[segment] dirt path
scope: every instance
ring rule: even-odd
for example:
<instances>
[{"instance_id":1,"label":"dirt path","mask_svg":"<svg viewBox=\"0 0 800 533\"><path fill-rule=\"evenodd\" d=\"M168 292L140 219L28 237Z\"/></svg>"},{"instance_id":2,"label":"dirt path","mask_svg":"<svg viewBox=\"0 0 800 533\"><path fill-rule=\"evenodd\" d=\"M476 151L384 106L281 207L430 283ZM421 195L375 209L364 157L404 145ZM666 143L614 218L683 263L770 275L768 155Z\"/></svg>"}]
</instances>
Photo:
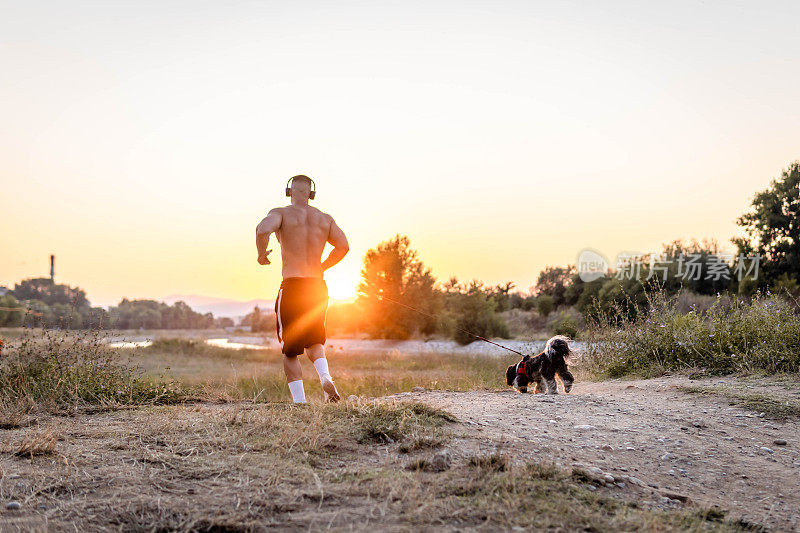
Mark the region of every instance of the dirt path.
<instances>
[{"instance_id":1,"label":"dirt path","mask_svg":"<svg viewBox=\"0 0 800 533\"><path fill-rule=\"evenodd\" d=\"M435 392L401 393L402 397L418 399L448 410L507 454L549 458L564 467L581 467L598 473L597 468L617 479L613 483L598 489L665 507L676 506L683 497L704 507L719 507L728 511L730 516L783 531L800 529L800 493L797 480L800 473L800 424L797 419L781 422L730 405L727 399L718 395L700 396L683 392L679 387L689 385L718 386L735 384L735 379L693 380L672 377L638 381L610 381L595 383L578 383L570 395L546 396L512 392ZM796 387L772 385L758 386L749 381L748 389L788 398L798 399L800 392Z\"/></svg>"}]
</instances>

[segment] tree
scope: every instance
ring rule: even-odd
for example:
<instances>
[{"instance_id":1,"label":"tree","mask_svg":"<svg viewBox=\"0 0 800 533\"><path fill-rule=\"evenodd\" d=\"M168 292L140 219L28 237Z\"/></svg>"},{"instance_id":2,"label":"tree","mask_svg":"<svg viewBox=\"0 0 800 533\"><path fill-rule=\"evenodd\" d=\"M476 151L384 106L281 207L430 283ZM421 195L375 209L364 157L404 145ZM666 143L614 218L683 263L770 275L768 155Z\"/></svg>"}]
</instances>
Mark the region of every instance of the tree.
<instances>
[{"instance_id":1,"label":"tree","mask_svg":"<svg viewBox=\"0 0 800 533\"><path fill-rule=\"evenodd\" d=\"M719 245L715 239L704 239L700 241L693 239L688 243L681 240L675 240L670 243L663 245L663 255L666 260L667 272L667 280L663 281L663 274L659 271L654 272L651 280L661 284L668 293L677 293L682 287L686 287L699 294L713 295L728 288L732 279L732 270L729 264L723 262Z\"/></svg>"},{"instance_id":2,"label":"tree","mask_svg":"<svg viewBox=\"0 0 800 533\"><path fill-rule=\"evenodd\" d=\"M454 310L456 315L455 325L458 329L454 328L453 339L460 344L465 345L475 341L475 337L467 332L489 338L498 337L509 338L508 326L496 312L496 302L481 291L475 291L464 294L459 298Z\"/></svg>"},{"instance_id":3,"label":"tree","mask_svg":"<svg viewBox=\"0 0 800 533\"><path fill-rule=\"evenodd\" d=\"M24 314L23 321L23 325L28 326L36 326L54 324L54 315L52 309L45 303L39 300L27 300L24 305L32 312Z\"/></svg>"},{"instance_id":4,"label":"tree","mask_svg":"<svg viewBox=\"0 0 800 533\"><path fill-rule=\"evenodd\" d=\"M20 305L40 314L30 314L21 320L26 325L40 325L63 328L76 329L99 324L102 317L99 308L92 308L83 289L62 284L56 284L49 278L30 278L17 283L12 291L7 296L13 295L21 301Z\"/></svg>"},{"instance_id":5,"label":"tree","mask_svg":"<svg viewBox=\"0 0 800 533\"><path fill-rule=\"evenodd\" d=\"M515 284L512 282L508 282L488 288L488 295L494 300L497 313L498 312L503 312L512 307L510 300L511 300L511 291L515 288Z\"/></svg>"},{"instance_id":6,"label":"tree","mask_svg":"<svg viewBox=\"0 0 800 533\"><path fill-rule=\"evenodd\" d=\"M568 306L576 306L578 303L585 288L585 283L578 273L572 275L571 280L564 293L564 304Z\"/></svg>"},{"instance_id":7,"label":"tree","mask_svg":"<svg viewBox=\"0 0 800 533\"><path fill-rule=\"evenodd\" d=\"M136 329L140 328L155 329L202 329L214 326L214 316L210 313L202 314L194 311L184 301L178 301L172 306L153 300L129 300L125 298L115 307L111 307L106 315L102 317L105 323L111 322L113 326L122 329Z\"/></svg>"},{"instance_id":8,"label":"tree","mask_svg":"<svg viewBox=\"0 0 800 533\"><path fill-rule=\"evenodd\" d=\"M601 289L609 280L608 278L603 277L587 282L581 281L581 289L575 305L578 311L582 313L584 317L589 317L594 313Z\"/></svg>"},{"instance_id":9,"label":"tree","mask_svg":"<svg viewBox=\"0 0 800 533\"><path fill-rule=\"evenodd\" d=\"M641 312L647 312L648 303L644 285L638 279L608 279L601 285L596 297L591 306L588 315L596 317L600 314L604 314L611 320L619 320L623 318L633 319Z\"/></svg>"},{"instance_id":10,"label":"tree","mask_svg":"<svg viewBox=\"0 0 800 533\"><path fill-rule=\"evenodd\" d=\"M800 280L800 161L794 161L783 171L781 177L773 180L768 188L756 194L751 204L752 210L738 218L736 223L744 229L746 236L732 239L733 243L737 245L739 253L749 256L760 254L763 260L761 267L761 283L765 285L776 280L786 273L790 279Z\"/></svg>"},{"instance_id":11,"label":"tree","mask_svg":"<svg viewBox=\"0 0 800 533\"><path fill-rule=\"evenodd\" d=\"M62 303L55 303L50 306L52 313L52 317L47 325L56 326L62 329L80 329L83 325L83 315L70 305Z\"/></svg>"},{"instance_id":12,"label":"tree","mask_svg":"<svg viewBox=\"0 0 800 533\"><path fill-rule=\"evenodd\" d=\"M194 312L184 301L177 301L171 306L163 305L159 307L161 318L161 327L165 329L188 329L192 327L191 322L191 316Z\"/></svg>"},{"instance_id":13,"label":"tree","mask_svg":"<svg viewBox=\"0 0 800 533\"><path fill-rule=\"evenodd\" d=\"M569 265L565 267L559 266L547 266L544 270L540 272L536 283L531 289L532 295L539 296L545 294L550 295L553 299L554 306L557 307L565 303L565 294L571 282L576 270L574 265Z\"/></svg>"},{"instance_id":14,"label":"tree","mask_svg":"<svg viewBox=\"0 0 800 533\"><path fill-rule=\"evenodd\" d=\"M410 240L406 237L398 234L394 238L380 243L376 248L368 250L364 257L360 283L358 287L358 298L366 313L367 326L372 336L387 338L407 338L415 332L430 333L435 332L437 324L435 319L416 312L403 306L409 306L419 310L426 314L435 316L440 308L440 299L434 288L435 280L430 271L419 259L416 251L410 248Z\"/></svg>"},{"instance_id":15,"label":"tree","mask_svg":"<svg viewBox=\"0 0 800 533\"><path fill-rule=\"evenodd\" d=\"M101 307L91 307L86 314L83 321L83 327L101 329L109 326L111 322L109 314L106 310Z\"/></svg>"},{"instance_id":16,"label":"tree","mask_svg":"<svg viewBox=\"0 0 800 533\"><path fill-rule=\"evenodd\" d=\"M508 338L509 330L507 324L497 313L496 287L486 287L477 279L465 284L460 284L456 278L452 277L443 287L443 296L445 304L445 311L441 325L443 333L452 336L454 340L460 344L468 344L477 339L469 333L489 338L494 337Z\"/></svg>"},{"instance_id":17,"label":"tree","mask_svg":"<svg viewBox=\"0 0 800 533\"><path fill-rule=\"evenodd\" d=\"M56 284L49 278L30 278L17 283L11 292L14 297L21 301L30 300L38 300L43 302L50 306L57 304L62 304L72 306L76 309L81 310L89 307L89 303L83 290L78 287L72 287L62 284Z\"/></svg>"},{"instance_id":18,"label":"tree","mask_svg":"<svg viewBox=\"0 0 800 533\"><path fill-rule=\"evenodd\" d=\"M575 318L565 311L561 311L557 319L552 323L552 330L554 335L564 335L573 339L577 336L578 330L578 324Z\"/></svg>"},{"instance_id":19,"label":"tree","mask_svg":"<svg viewBox=\"0 0 800 533\"><path fill-rule=\"evenodd\" d=\"M218 317L214 323L215 327L224 328L233 327L235 324L232 318L228 317Z\"/></svg>"},{"instance_id":20,"label":"tree","mask_svg":"<svg viewBox=\"0 0 800 533\"><path fill-rule=\"evenodd\" d=\"M738 284L738 295L747 297L751 297L757 292L758 288L758 281L752 277L748 276L743 278Z\"/></svg>"},{"instance_id":21,"label":"tree","mask_svg":"<svg viewBox=\"0 0 800 533\"><path fill-rule=\"evenodd\" d=\"M0 309L0 327L13 327L21 325L23 317L23 310L6 310ZM0 308L14 309L18 309L22 307L16 299L11 294L0 296Z\"/></svg>"},{"instance_id":22,"label":"tree","mask_svg":"<svg viewBox=\"0 0 800 533\"><path fill-rule=\"evenodd\" d=\"M245 316L242 322L242 326L250 326L252 332L258 332L275 331L277 327L275 315L274 313L263 313L260 308L256 305L253 311Z\"/></svg>"}]
</instances>

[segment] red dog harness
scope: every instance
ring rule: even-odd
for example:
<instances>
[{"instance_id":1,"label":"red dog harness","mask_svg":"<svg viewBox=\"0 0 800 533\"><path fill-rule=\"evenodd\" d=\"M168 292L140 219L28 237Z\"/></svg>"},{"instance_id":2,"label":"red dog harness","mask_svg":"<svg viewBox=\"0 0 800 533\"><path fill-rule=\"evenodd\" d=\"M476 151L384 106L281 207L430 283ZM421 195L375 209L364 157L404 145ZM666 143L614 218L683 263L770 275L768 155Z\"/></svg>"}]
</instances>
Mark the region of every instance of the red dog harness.
<instances>
[{"instance_id":1,"label":"red dog harness","mask_svg":"<svg viewBox=\"0 0 800 533\"><path fill-rule=\"evenodd\" d=\"M517 366L517 374L521 374L527 377L528 377L527 372L526 372L524 367L524 363L521 361Z\"/></svg>"}]
</instances>

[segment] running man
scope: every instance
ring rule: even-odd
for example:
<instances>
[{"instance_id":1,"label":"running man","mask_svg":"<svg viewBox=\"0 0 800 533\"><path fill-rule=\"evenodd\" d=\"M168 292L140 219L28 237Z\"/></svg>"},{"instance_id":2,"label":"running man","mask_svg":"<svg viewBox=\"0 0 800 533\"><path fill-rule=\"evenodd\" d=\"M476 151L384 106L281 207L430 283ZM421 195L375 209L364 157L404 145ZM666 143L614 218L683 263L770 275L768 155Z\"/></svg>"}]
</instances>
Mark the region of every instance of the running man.
<instances>
[{"instance_id":1,"label":"running man","mask_svg":"<svg viewBox=\"0 0 800 533\"><path fill-rule=\"evenodd\" d=\"M283 279L276 299L277 335L282 348L284 368L292 398L295 403L305 403L301 366L298 357L305 351L317 370L326 399L336 403L340 398L329 372L324 350L326 340L325 317L328 301L328 289L323 277L324 272L342 260L349 250L347 238L331 216L309 205L309 200L314 198L313 180L303 174L290 179L285 193L291 197L291 205L272 209L256 228L256 241L259 265L270 265L268 243L273 232L281 246ZM322 255L326 242L334 247L323 262Z\"/></svg>"}]
</instances>

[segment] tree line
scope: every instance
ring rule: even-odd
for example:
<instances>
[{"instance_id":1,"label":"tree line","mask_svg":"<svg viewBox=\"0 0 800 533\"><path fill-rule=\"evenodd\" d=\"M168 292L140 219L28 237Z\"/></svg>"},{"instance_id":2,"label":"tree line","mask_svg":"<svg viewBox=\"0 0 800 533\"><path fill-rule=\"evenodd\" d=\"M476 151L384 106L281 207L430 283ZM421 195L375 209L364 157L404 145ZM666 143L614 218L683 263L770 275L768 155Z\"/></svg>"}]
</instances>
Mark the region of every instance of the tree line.
<instances>
[{"instance_id":1,"label":"tree line","mask_svg":"<svg viewBox=\"0 0 800 533\"><path fill-rule=\"evenodd\" d=\"M17 283L11 291L0 297L0 307L8 309L21 308L21 310L0 310L0 325L5 327L43 325L65 329L97 328L104 327L123 329L202 329L216 327L234 326L233 321L228 317L215 318L212 313L198 313L183 301L179 301L172 305L146 299L134 300L124 299L116 306L111 306L108 310L91 306L83 289L55 283L49 278L30 278Z\"/></svg>"},{"instance_id":2,"label":"tree line","mask_svg":"<svg viewBox=\"0 0 800 533\"><path fill-rule=\"evenodd\" d=\"M343 332L365 332L379 338L406 338L416 335L443 334L463 343L473 340L463 329L482 336L508 337L508 327L500 314L511 309L520 309L546 318L555 311L560 312L552 325L553 332L576 336L581 322L615 314L629 318L642 311L647 312L647 290L659 290L670 296L682 292L700 297L723 293L746 298L758 292L778 292L795 299L800 295L800 162L793 162L767 189L756 194L749 211L736 220L745 235L731 240L740 256L723 261L722 249L715 240L676 240L663 245L661 254L638 257L635 270L631 262L610 268L606 275L586 282L573 265L545 267L527 293L516 291L512 282L490 287L476 280L464 283L454 278L439 283L411 247L408 237L397 235L365 253L357 300L351 304L335 306L329 310L329 322ZM742 257L751 261L758 257L757 270L741 275ZM685 276L688 268L713 275Z\"/></svg>"},{"instance_id":3,"label":"tree line","mask_svg":"<svg viewBox=\"0 0 800 533\"><path fill-rule=\"evenodd\" d=\"M716 240L690 241L677 240L663 245L662 251L657 257L643 256L637 268L620 275L619 269L631 267L624 264L609 272L609 276L584 283L574 266L550 266L540 273L532 292L538 305L547 309L572 306L587 318L618 313L632 319L637 312L647 311L646 290L659 290L670 296L682 292L703 296L720 294L748 298L758 292L783 294L796 304L800 293L800 162L794 162L766 189L756 194L748 211L736 220L745 235L730 239L736 247L736 255L720 262L724 254ZM686 277L686 271L693 267L699 275Z\"/></svg>"}]
</instances>

